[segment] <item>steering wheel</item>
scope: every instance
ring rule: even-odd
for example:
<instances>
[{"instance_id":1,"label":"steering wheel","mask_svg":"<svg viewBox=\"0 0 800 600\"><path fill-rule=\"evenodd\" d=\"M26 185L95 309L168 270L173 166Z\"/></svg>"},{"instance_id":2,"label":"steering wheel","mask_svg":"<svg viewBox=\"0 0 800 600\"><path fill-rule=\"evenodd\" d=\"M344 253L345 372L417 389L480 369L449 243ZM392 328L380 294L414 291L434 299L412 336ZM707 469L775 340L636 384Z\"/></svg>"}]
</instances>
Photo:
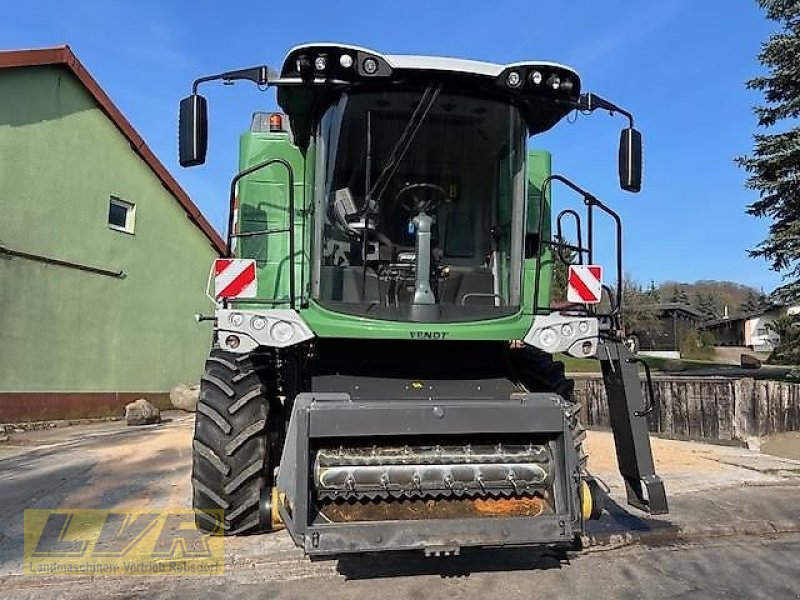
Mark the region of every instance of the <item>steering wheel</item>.
<instances>
[{"instance_id":1,"label":"steering wheel","mask_svg":"<svg viewBox=\"0 0 800 600\"><path fill-rule=\"evenodd\" d=\"M395 205L399 205L410 214L415 215L424 212L430 212L436 208L441 202L446 200L447 194L441 186L429 183L415 183L404 186L396 195L394 201ZM401 203L399 199L406 196Z\"/></svg>"}]
</instances>

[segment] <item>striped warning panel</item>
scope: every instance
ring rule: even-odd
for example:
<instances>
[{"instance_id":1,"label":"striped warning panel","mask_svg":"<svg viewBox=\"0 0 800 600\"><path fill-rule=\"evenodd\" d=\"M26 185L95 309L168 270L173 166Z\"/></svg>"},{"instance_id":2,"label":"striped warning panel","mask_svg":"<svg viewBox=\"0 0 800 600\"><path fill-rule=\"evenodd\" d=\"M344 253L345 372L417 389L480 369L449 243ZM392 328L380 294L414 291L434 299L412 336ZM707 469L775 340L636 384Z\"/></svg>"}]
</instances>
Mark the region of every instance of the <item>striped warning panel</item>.
<instances>
[{"instance_id":1,"label":"striped warning panel","mask_svg":"<svg viewBox=\"0 0 800 600\"><path fill-rule=\"evenodd\" d=\"M602 267L598 265L570 265L568 275L568 281L567 300L570 302L588 304L596 304L601 301L602 291Z\"/></svg>"},{"instance_id":2,"label":"striped warning panel","mask_svg":"<svg viewBox=\"0 0 800 600\"><path fill-rule=\"evenodd\" d=\"M255 259L238 259L223 258L214 260L214 292L217 299L253 298L257 297L257 280Z\"/></svg>"}]
</instances>

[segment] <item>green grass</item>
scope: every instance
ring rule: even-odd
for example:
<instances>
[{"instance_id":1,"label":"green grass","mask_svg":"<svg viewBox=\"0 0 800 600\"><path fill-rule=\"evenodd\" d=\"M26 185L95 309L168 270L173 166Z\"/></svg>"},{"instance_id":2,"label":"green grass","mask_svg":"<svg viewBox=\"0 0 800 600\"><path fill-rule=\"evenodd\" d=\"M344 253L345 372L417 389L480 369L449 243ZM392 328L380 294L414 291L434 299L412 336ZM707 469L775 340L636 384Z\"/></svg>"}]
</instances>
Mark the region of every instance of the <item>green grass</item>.
<instances>
[{"instance_id":1,"label":"green grass","mask_svg":"<svg viewBox=\"0 0 800 600\"><path fill-rule=\"evenodd\" d=\"M599 373L601 369L599 360L593 359L584 359L576 358L563 354L559 354L554 357L565 364L565 371L568 373Z\"/></svg>"}]
</instances>

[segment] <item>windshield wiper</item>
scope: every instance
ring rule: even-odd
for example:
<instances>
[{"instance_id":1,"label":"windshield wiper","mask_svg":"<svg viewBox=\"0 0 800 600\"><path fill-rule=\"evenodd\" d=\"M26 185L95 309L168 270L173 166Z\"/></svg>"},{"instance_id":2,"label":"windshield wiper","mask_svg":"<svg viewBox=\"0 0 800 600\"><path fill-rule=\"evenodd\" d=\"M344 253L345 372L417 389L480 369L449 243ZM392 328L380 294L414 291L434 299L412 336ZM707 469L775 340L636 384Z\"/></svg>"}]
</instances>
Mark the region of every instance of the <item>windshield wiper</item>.
<instances>
[{"instance_id":1,"label":"windshield wiper","mask_svg":"<svg viewBox=\"0 0 800 600\"><path fill-rule=\"evenodd\" d=\"M362 213L365 225L361 236L362 250L362 275L361 302L364 302L366 294L366 274L368 250L369 243L368 239L370 211L374 210L374 198L380 198L393 176L415 137L422 123L441 92L442 84L435 85L431 84L427 86L409 120L406 124L398 140L393 147L389 157L374 184L367 192ZM369 172L371 164L371 113L367 114L367 124L366 181L369 182Z\"/></svg>"},{"instance_id":2,"label":"windshield wiper","mask_svg":"<svg viewBox=\"0 0 800 600\"><path fill-rule=\"evenodd\" d=\"M427 115L435 102L442 88L442 83L435 86L431 83L424 91L419 102L390 154L389 158L368 194L364 208L369 206L373 198L380 198L408 150Z\"/></svg>"}]
</instances>

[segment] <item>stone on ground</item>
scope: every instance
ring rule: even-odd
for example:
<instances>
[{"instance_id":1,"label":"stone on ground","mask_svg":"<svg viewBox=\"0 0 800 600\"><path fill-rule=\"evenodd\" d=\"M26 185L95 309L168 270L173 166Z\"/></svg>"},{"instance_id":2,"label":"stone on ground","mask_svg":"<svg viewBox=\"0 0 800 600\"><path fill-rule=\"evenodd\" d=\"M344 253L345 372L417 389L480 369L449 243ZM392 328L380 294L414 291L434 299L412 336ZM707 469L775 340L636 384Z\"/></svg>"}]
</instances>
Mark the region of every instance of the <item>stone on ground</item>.
<instances>
[{"instance_id":1,"label":"stone on ground","mask_svg":"<svg viewBox=\"0 0 800 600\"><path fill-rule=\"evenodd\" d=\"M753 369L759 369L762 364L760 360L756 357L748 354L742 353L740 357L740 363L742 368Z\"/></svg>"},{"instance_id":2,"label":"stone on ground","mask_svg":"<svg viewBox=\"0 0 800 600\"><path fill-rule=\"evenodd\" d=\"M188 412L195 412L199 396L199 385L195 384L191 385L180 384L170 391L170 399L173 406L178 409Z\"/></svg>"},{"instance_id":3,"label":"stone on ground","mask_svg":"<svg viewBox=\"0 0 800 600\"><path fill-rule=\"evenodd\" d=\"M147 425L159 423L161 419L160 410L154 405L144 398L139 399L126 405L125 410L125 418L128 425Z\"/></svg>"}]
</instances>

